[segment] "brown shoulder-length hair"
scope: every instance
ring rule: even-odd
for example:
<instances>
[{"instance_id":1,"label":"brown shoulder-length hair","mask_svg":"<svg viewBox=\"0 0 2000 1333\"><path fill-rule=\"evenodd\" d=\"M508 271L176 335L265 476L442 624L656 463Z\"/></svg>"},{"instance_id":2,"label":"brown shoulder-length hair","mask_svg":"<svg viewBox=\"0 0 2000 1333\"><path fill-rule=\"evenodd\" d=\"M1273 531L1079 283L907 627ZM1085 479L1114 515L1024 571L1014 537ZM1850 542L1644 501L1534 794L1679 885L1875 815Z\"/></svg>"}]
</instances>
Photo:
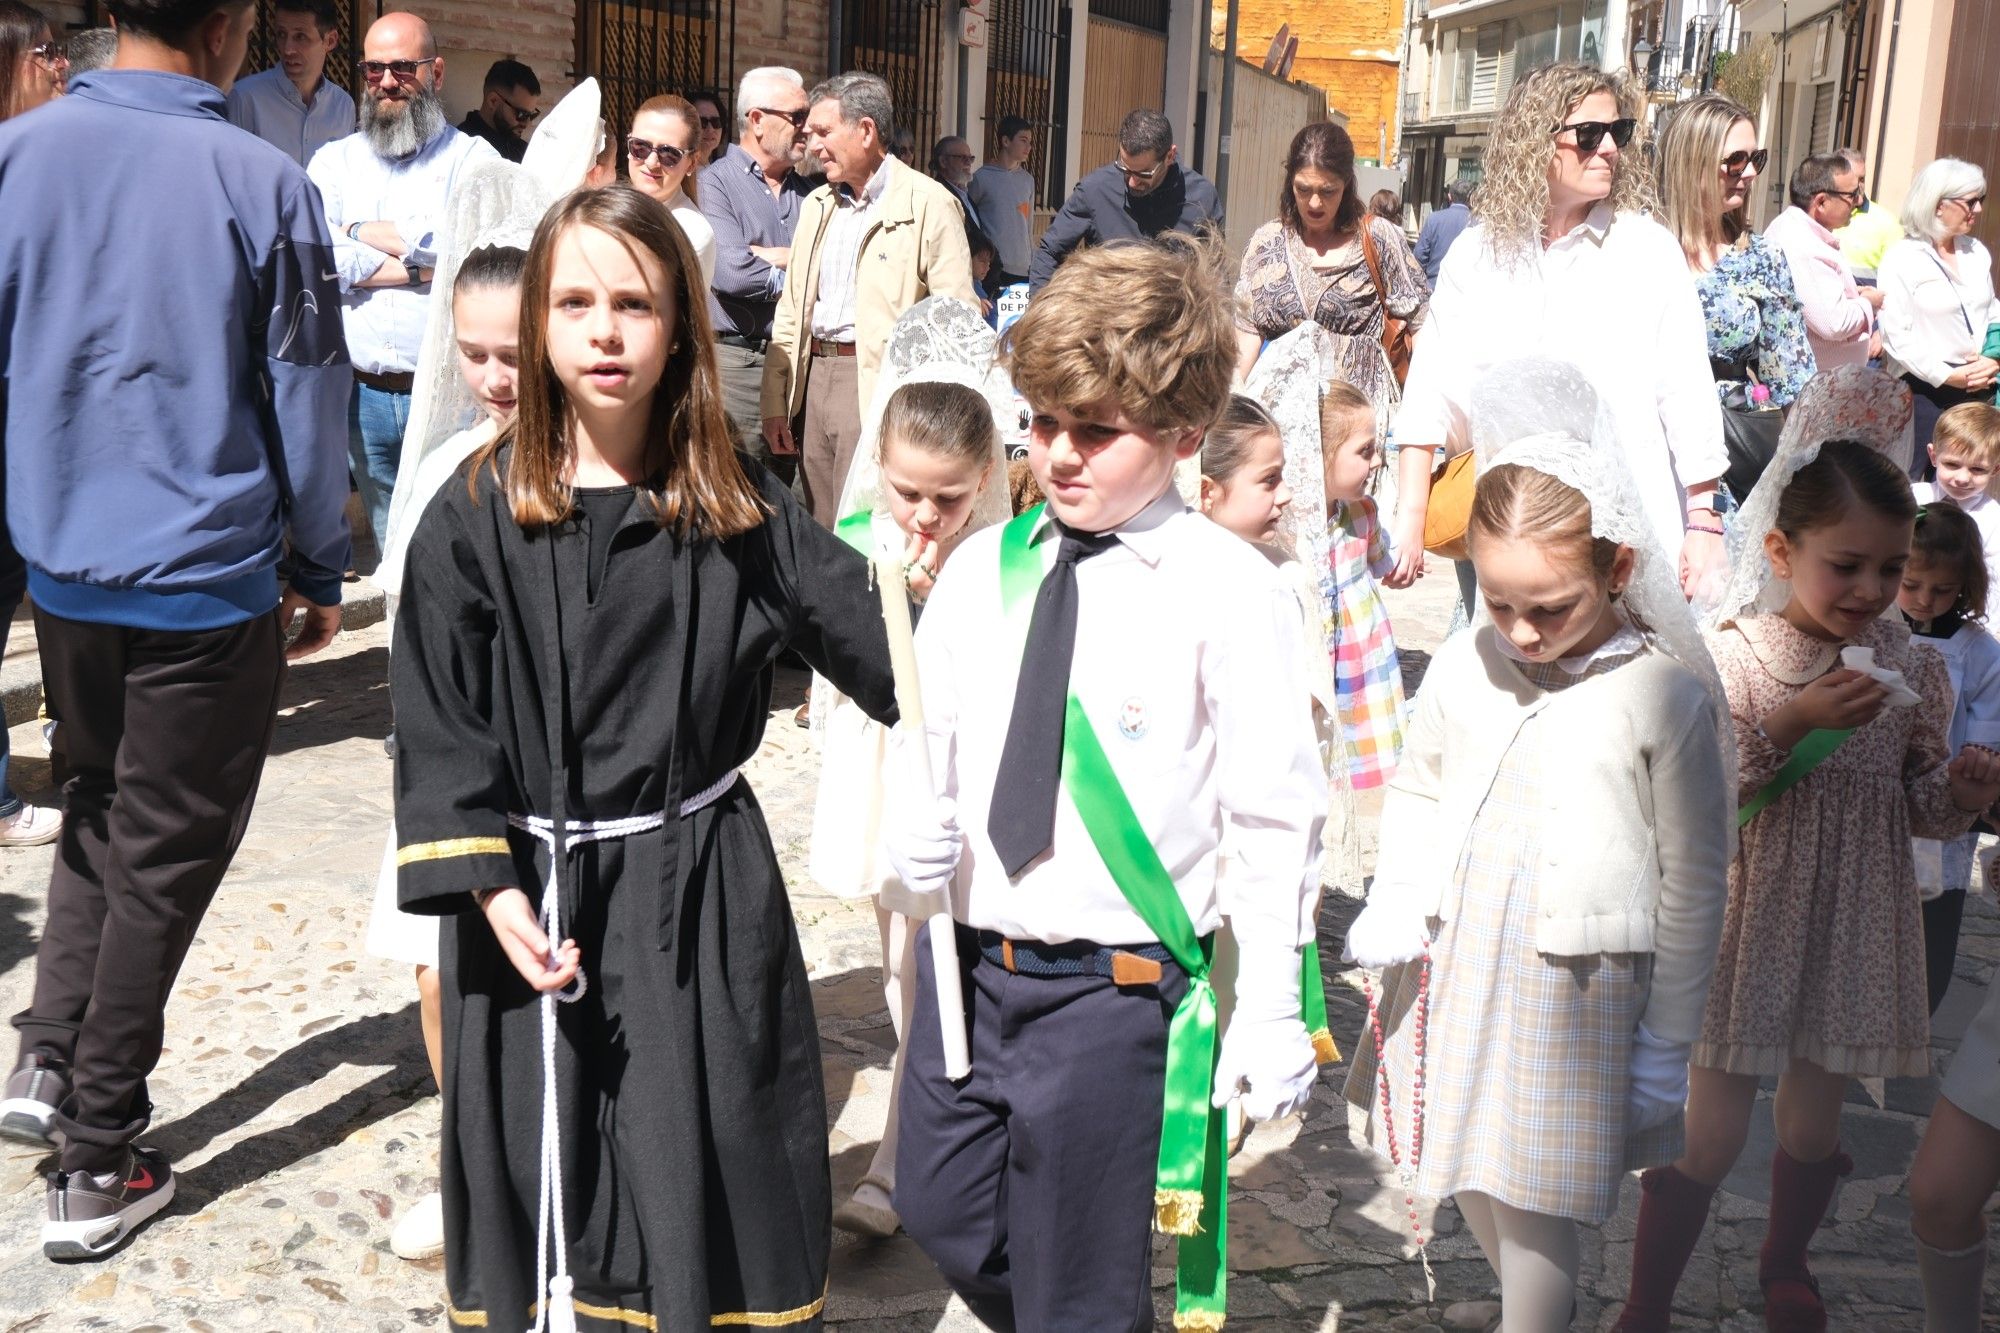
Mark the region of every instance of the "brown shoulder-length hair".
<instances>
[{"instance_id":1,"label":"brown shoulder-length hair","mask_svg":"<svg viewBox=\"0 0 2000 1333\"><path fill-rule=\"evenodd\" d=\"M691 202L698 202L698 177L700 168L706 164L697 156L702 132L699 114L690 101L674 94L660 94L646 100L633 112L634 124L639 115L653 113L680 119L688 128L692 140L687 151L691 166L682 181L681 190Z\"/></svg>"},{"instance_id":2,"label":"brown shoulder-length hair","mask_svg":"<svg viewBox=\"0 0 2000 1333\"><path fill-rule=\"evenodd\" d=\"M1279 199L1279 219L1286 230L1296 233L1300 228L1300 215L1293 191L1295 177L1302 169L1315 168L1342 181L1344 188L1334 221L1335 231L1343 232L1353 227L1361 218L1368 202L1361 197L1355 166L1355 149L1348 131L1332 122L1316 122L1302 127L1295 135L1287 152L1285 177Z\"/></svg>"},{"instance_id":3,"label":"brown shoulder-length hair","mask_svg":"<svg viewBox=\"0 0 2000 1333\"><path fill-rule=\"evenodd\" d=\"M0 122L17 115L20 90L17 86L17 74L25 54L33 48L51 39L51 29L47 19L40 11L18 0L0 0Z\"/></svg>"},{"instance_id":4,"label":"brown shoulder-length hair","mask_svg":"<svg viewBox=\"0 0 2000 1333\"><path fill-rule=\"evenodd\" d=\"M653 395L644 456L644 491L662 526L681 535L725 539L756 528L769 509L742 465L724 406L698 260L665 206L624 183L573 192L549 210L535 232L523 272L518 409L514 422L486 447L469 475L491 467L501 482L515 521L525 528L549 526L567 520L574 506L568 477L575 460L575 448L566 393L550 362L547 339L554 251L574 227L593 227L619 240L643 265L649 255L663 273L662 303L674 312L664 373ZM498 451L512 444L504 476L498 468Z\"/></svg>"}]
</instances>

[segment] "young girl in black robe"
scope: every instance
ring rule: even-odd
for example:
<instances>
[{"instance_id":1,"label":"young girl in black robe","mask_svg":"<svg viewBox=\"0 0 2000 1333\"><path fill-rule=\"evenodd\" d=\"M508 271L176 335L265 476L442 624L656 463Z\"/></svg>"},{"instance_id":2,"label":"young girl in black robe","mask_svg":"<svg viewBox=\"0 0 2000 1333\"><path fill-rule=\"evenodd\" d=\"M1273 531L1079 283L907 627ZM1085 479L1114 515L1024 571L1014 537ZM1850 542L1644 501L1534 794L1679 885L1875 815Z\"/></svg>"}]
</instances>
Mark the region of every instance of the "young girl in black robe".
<instances>
[{"instance_id":1,"label":"young girl in black robe","mask_svg":"<svg viewBox=\"0 0 2000 1333\"><path fill-rule=\"evenodd\" d=\"M820 1327L830 1246L826 1123L817 1038L800 948L766 825L739 767L757 750L769 709L773 659L788 646L877 718L893 719L893 690L882 620L861 559L799 510L782 486L735 452L719 389L697 261L668 212L623 186L569 195L539 225L524 273L518 420L432 501L412 540L395 657L399 895L406 910L441 914L446 1045L442 1168L451 1323L505 1329ZM569 829L568 852L551 864L552 829Z\"/></svg>"}]
</instances>

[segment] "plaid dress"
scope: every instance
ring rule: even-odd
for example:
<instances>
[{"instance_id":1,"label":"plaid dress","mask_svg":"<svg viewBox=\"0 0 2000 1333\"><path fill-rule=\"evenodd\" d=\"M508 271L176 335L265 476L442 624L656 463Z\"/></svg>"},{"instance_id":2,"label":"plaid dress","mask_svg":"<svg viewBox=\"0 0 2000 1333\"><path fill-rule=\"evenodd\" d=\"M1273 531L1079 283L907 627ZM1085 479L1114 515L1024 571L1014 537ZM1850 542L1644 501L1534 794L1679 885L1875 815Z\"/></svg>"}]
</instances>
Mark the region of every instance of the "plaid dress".
<instances>
[{"instance_id":1,"label":"plaid dress","mask_svg":"<svg viewBox=\"0 0 2000 1333\"><path fill-rule=\"evenodd\" d=\"M1561 756L1543 754L1537 719L1529 719L1512 745L1470 830L1432 950L1422 1155L1414 1192L1433 1200L1472 1190L1522 1209L1597 1225L1615 1213L1621 1180L1627 1171L1671 1162L1682 1150L1682 1116L1628 1138L1625 1128L1632 1041L1649 994L1651 954L1543 955L1534 946L1544 782L1561 779ZM1407 1155L1411 1137L1416 1003L1422 962L1389 967L1380 978L1380 1000L1396 1139ZM1378 1150L1386 1150L1373 1032L1363 1030L1344 1090L1349 1102L1367 1111L1366 1137ZM1635 659L1602 659L1577 678L1553 664L1520 667L1543 690L1562 689Z\"/></svg>"},{"instance_id":2,"label":"plaid dress","mask_svg":"<svg viewBox=\"0 0 2000 1333\"><path fill-rule=\"evenodd\" d=\"M1336 501L1328 525L1331 601L1334 614L1333 668L1339 717L1345 740L1352 786L1358 790L1380 787L1392 776L1403 746L1407 719L1399 659L1386 606L1375 580L1393 569L1394 557L1372 500Z\"/></svg>"}]
</instances>

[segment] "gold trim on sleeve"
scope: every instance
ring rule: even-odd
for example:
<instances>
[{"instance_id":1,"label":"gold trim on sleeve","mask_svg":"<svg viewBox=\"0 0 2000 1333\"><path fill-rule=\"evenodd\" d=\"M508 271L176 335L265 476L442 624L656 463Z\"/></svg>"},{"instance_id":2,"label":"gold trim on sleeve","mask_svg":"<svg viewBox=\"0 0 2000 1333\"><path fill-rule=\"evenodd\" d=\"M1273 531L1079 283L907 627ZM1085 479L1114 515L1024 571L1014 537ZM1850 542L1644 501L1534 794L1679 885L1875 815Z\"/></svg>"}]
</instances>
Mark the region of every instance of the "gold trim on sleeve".
<instances>
[{"instance_id":1,"label":"gold trim on sleeve","mask_svg":"<svg viewBox=\"0 0 2000 1333\"><path fill-rule=\"evenodd\" d=\"M826 1296L824 1292L819 1299L807 1305L777 1313L745 1312L718 1314L711 1317L711 1326L741 1326L765 1328L782 1327L805 1322L820 1314L825 1304Z\"/></svg>"},{"instance_id":2,"label":"gold trim on sleeve","mask_svg":"<svg viewBox=\"0 0 2000 1333\"><path fill-rule=\"evenodd\" d=\"M511 855L511 845L506 837L481 836L460 838L413 844L399 849L396 856L396 865L400 867L413 864L489 854Z\"/></svg>"},{"instance_id":3,"label":"gold trim on sleeve","mask_svg":"<svg viewBox=\"0 0 2000 1333\"><path fill-rule=\"evenodd\" d=\"M461 1310L447 1302L447 1317L452 1324L465 1327L488 1327L488 1317L484 1310Z\"/></svg>"}]
</instances>

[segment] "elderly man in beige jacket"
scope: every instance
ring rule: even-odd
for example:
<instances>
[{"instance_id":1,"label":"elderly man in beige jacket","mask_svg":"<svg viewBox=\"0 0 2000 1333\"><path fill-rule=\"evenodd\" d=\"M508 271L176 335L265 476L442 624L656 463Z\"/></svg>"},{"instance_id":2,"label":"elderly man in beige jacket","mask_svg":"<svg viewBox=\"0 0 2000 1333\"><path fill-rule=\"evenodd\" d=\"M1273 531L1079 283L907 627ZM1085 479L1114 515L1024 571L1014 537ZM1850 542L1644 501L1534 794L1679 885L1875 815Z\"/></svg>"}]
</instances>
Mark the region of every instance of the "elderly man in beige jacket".
<instances>
[{"instance_id":1,"label":"elderly man in beige jacket","mask_svg":"<svg viewBox=\"0 0 2000 1333\"><path fill-rule=\"evenodd\" d=\"M830 528L891 329L900 313L931 294L975 301L962 210L947 188L887 154L893 107L887 83L873 74L845 73L818 85L809 95L807 150L822 164L826 183L803 202L766 359L762 392L763 433L774 454L798 454L806 499L814 519Z\"/></svg>"}]
</instances>

